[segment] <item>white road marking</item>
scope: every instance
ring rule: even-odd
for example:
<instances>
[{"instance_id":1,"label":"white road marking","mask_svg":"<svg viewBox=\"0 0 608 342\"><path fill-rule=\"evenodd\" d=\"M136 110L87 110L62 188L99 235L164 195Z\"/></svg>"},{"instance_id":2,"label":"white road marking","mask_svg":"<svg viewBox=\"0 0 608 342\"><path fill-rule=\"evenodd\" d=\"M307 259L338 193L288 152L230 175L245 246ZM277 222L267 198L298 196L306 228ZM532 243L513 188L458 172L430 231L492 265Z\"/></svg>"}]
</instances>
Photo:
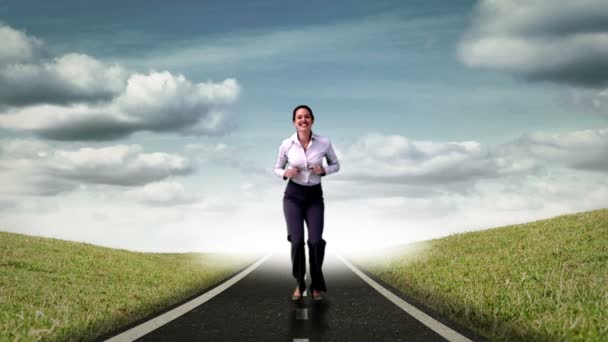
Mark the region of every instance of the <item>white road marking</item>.
<instances>
[{"instance_id":1,"label":"white road marking","mask_svg":"<svg viewBox=\"0 0 608 342\"><path fill-rule=\"evenodd\" d=\"M296 319L302 320L306 320L308 319L307 308L296 309Z\"/></svg>"},{"instance_id":2,"label":"white road marking","mask_svg":"<svg viewBox=\"0 0 608 342\"><path fill-rule=\"evenodd\" d=\"M268 259L273 254L268 254L246 269L220 285L186 303L152 319L130 329L105 341L111 342L131 342L166 324L190 311L211 299L239 281Z\"/></svg>"},{"instance_id":3,"label":"white road marking","mask_svg":"<svg viewBox=\"0 0 608 342\"><path fill-rule=\"evenodd\" d=\"M471 340L462 335L441 323L400 298L367 276L348 261L340 255L338 256L350 269L381 294L410 315L446 339L451 342L472 342Z\"/></svg>"},{"instance_id":4,"label":"white road marking","mask_svg":"<svg viewBox=\"0 0 608 342\"><path fill-rule=\"evenodd\" d=\"M309 339L303 338L295 338L294 337L293 342L309 342Z\"/></svg>"}]
</instances>

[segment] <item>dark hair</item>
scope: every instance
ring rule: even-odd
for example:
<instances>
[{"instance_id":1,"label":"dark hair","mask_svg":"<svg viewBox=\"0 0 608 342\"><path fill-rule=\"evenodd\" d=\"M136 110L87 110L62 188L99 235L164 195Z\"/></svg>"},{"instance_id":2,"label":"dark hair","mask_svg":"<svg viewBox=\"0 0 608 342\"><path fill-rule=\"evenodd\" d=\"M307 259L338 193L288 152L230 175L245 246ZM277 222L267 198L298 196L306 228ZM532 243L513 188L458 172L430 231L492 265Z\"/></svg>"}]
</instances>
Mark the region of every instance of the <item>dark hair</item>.
<instances>
[{"instance_id":1,"label":"dark hair","mask_svg":"<svg viewBox=\"0 0 608 342\"><path fill-rule=\"evenodd\" d=\"M292 121L295 121L296 112L297 110L302 108L306 109L310 112L312 120L314 121L314 116L313 112L309 106L305 105L300 105L296 107L295 107L293 111Z\"/></svg>"}]
</instances>

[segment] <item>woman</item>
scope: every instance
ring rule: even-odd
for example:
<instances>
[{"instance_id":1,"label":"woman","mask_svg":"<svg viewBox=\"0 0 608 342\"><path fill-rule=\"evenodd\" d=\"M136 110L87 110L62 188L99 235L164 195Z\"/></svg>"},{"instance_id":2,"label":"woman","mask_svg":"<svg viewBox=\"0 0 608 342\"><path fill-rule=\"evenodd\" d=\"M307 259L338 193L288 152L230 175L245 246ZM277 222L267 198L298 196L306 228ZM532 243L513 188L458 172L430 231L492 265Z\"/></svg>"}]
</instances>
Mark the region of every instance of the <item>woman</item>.
<instances>
[{"instance_id":1,"label":"woman","mask_svg":"<svg viewBox=\"0 0 608 342\"><path fill-rule=\"evenodd\" d=\"M292 273L297 282L297 286L292 295L292 300L299 300L306 287L305 279L306 267L304 240L304 221L308 230L308 241L311 284L309 290L314 300L322 300L322 291L326 291L326 287L322 272L322 266L326 242L322 238L324 219L324 204L321 183L321 177L337 172L339 168L339 162L329 139L313 133L314 116L312 110L307 105L301 105L294 108L292 120L297 132L290 137L284 140L280 146L277 160L274 167L274 172L288 182L284 193L283 207L288 233L287 239L291 242ZM327 159L327 166L323 167L323 158Z\"/></svg>"}]
</instances>

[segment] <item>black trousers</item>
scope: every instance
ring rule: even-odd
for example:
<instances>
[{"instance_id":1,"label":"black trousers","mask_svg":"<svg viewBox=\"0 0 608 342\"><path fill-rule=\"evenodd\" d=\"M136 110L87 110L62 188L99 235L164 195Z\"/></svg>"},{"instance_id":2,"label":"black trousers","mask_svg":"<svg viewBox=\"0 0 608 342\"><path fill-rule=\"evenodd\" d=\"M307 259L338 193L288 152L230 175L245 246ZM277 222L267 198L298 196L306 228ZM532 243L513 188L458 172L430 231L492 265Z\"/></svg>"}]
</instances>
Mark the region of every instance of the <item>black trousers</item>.
<instances>
[{"instance_id":1,"label":"black trousers","mask_svg":"<svg viewBox=\"0 0 608 342\"><path fill-rule=\"evenodd\" d=\"M307 242L309 254L310 277L311 279L310 290L327 291L322 271L322 267L325 251L326 241L322 239L324 220L324 208L323 193L321 185L305 186L295 183L290 180L285 190L283 201L283 208L287 226L288 240L291 244L292 273L302 293L306 288L305 278L306 270L306 261L304 241L304 223L306 223L308 234Z\"/></svg>"}]
</instances>

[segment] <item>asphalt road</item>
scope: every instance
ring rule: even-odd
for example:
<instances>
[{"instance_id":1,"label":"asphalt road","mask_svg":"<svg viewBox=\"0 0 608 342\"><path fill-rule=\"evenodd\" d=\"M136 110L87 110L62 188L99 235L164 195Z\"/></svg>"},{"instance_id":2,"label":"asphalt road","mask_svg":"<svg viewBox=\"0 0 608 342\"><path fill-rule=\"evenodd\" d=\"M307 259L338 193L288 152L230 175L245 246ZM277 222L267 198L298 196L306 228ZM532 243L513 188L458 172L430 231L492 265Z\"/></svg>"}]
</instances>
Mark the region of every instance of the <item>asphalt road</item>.
<instances>
[{"instance_id":1,"label":"asphalt road","mask_svg":"<svg viewBox=\"0 0 608 342\"><path fill-rule=\"evenodd\" d=\"M137 341L446 341L441 336L391 302L364 281L335 256L328 255L323 268L328 288L323 301L314 303L308 295L298 303L293 303L290 296L296 285L290 274L289 255L275 254L245 277L215 297L174 320L141 337ZM445 320L428 310L417 306L425 312L467 339L478 341L483 339L455 324ZM410 299L389 288L394 293L414 304Z\"/></svg>"}]
</instances>

